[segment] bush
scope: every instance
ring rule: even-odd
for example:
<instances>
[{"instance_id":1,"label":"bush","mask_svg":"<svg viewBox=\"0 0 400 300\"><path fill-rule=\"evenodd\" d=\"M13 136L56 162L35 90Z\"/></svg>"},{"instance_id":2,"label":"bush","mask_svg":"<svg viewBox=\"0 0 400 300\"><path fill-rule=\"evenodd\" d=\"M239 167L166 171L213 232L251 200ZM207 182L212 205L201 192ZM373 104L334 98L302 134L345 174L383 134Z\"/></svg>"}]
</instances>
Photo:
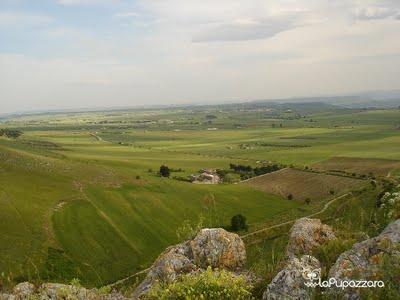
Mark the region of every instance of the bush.
<instances>
[{"instance_id":1,"label":"bush","mask_svg":"<svg viewBox=\"0 0 400 300\"><path fill-rule=\"evenodd\" d=\"M178 236L179 241L184 241L186 240L193 239L197 234L204 226L204 218L201 214L197 222L193 222L189 220L184 220L181 226L177 228L176 232L177 238Z\"/></svg>"},{"instance_id":2,"label":"bush","mask_svg":"<svg viewBox=\"0 0 400 300\"><path fill-rule=\"evenodd\" d=\"M288 200L292 200L293 199L293 195L291 194L290 193L287 197Z\"/></svg>"},{"instance_id":3,"label":"bush","mask_svg":"<svg viewBox=\"0 0 400 300\"><path fill-rule=\"evenodd\" d=\"M172 299L181 300L203 299L216 300L239 300L252 299L252 293L251 295L252 286L247 282L245 277L241 275L237 276L230 272L223 270L212 270L210 266L204 273L183 275L176 281L170 284L163 285L161 284L157 284L153 286L146 297L146 299L168 300Z\"/></svg>"},{"instance_id":4,"label":"bush","mask_svg":"<svg viewBox=\"0 0 400 300\"><path fill-rule=\"evenodd\" d=\"M160 167L160 168L159 172L162 177L169 177L170 175L170 170L168 166L164 165L163 165L161 166Z\"/></svg>"},{"instance_id":5,"label":"bush","mask_svg":"<svg viewBox=\"0 0 400 300\"><path fill-rule=\"evenodd\" d=\"M231 218L231 229L234 231L238 231L243 229L247 229L246 219L247 218L240 214L236 215Z\"/></svg>"}]
</instances>

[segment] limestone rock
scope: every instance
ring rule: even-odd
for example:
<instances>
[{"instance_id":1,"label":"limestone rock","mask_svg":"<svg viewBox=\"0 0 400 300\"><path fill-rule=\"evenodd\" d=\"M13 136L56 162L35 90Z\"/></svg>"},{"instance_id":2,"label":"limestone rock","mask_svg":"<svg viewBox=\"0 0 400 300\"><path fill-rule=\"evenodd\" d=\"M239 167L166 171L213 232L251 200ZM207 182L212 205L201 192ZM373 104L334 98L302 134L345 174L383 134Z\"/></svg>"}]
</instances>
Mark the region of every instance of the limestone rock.
<instances>
[{"instance_id":1,"label":"limestone rock","mask_svg":"<svg viewBox=\"0 0 400 300\"><path fill-rule=\"evenodd\" d=\"M79 286L54 283L43 283L37 290L33 284L26 282L17 285L13 290L11 294L0 294L0 300L30 300L34 299L47 300L58 300L62 299L81 300L128 300L121 294L113 292L109 294L100 294L96 289L87 289Z\"/></svg>"},{"instance_id":2,"label":"limestone rock","mask_svg":"<svg viewBox=\"0 0 400 300\"><path fill-rule=\"evenodd\" d=\"M306 280L308 281L310 273L320 275L320 263L316 258L308 255L304 255L300 258L294 257L290 257L285 267L279 272L268 286L267 290L263 293L263 300L297 299L299 300L306 299L311 299L313 293L315 289L305 285Z\"/></svg>"},{"instance_id":3,"label":"limestone rock","mask_svg":"<svg viewBox=\"0 0 400 300\"><path fill-rule=\"evenodd\" d=\"M194 264L191 259L192 255L189 243L187 242L178 245L167 248L157 259L152 266L149 271L145 279L136 289L133 294L133 298L137 298L148 291L153 285L156 281L165 282L171 282L176 279L179 274L189 273L197 268Z\"/></svg>"},{"instance_id":4,"label":"limestone rock","mask_svg":"<svg viewBox=\"0 0 400 300\"><path fill-rule=\"evenodd\" d=\"M236 234L230 233L220 228L214 229L205 229L201 230L194 240L190 242L191 247L196 265L202 268L206 268L207 266L223 268L233 271L239 270L244 267L246 259L246 253L244 244L240 237Z\"/></svg>"},{"instance_id":5,"label":"limestone rock","mask_svg":"<svg viewBox=\"0 0 400 300\"><path fill-rule=\"evenodd\" d=\"M99 299L95 297L99 296L94 292L85 288L81 287L63 284L55 283L46 283L41 285L39 289L41 298L50 300L64 299L64 298L68 299L70 298L79 300L90 299Z\"/></svg>"},{"instance_id":6,"label":"limestone rock","mask_svg":"<svg viewBox=\"0 0 400 300\"><path fill-rule=\"evenodd\" d=\"M151 267L145 279L136 289L133 294L133 298L137 298L146 293L157 281L165 283L169 283L173 281L180 275L202 270L209 266L231 270L239 270L244 267L246 259L246 253L244 243L237 234L230 233L219 227L214 229L204 229L200 231L194 239L168 248L160 255Z\"/></svg>"},{"instance_id":7,"label":"limestone rock","mask_svg":"<svg viewBox=\"0 0 400 300\"><path fill-rule=\"evenodd\" d=\"M31 297L35 292L35 287L32 283L26 282L22 282L24 283L20 283L14 287L13 291L13 295L15 295L15 299L19 299L22 300L26 299L30 299Z\"/></svg>"},{"instance_id":8,"label":"limestone rock","mask_svg":"<svg viewBox=\"0 0 400 300\"><path fill-rule=\"evenodd\" d=\"M351 249L341 254L329 272L329 278L335 278L339 281L344 280L353 280L357 279L372 280L376 280L383 271L381 265L384 254L397 258L400 262L400 253L399 249L400 239L400 219L399 219L387 226L385 230L379 235L373 238L368 239L362 242L354 244ZM333 291L336 293L343 293L343 298L348 299L359 299L359 295L357 290L348 288L343 291L339 290Z\"/></svg>"},{"instance_id":9,"label":"limestone rock","mask_svg":"<svg viewBox=\"0 0 400 300\"><path fill-rule=\"evenodd\" d=\"M324 243L330 240L335 239L335 235L331 227L327 225L320 223L322 222L318 219L301 218L296 221L293 226L290 232L289 240L288 245L286 250L286 254L288 257L307 254L307 255L311 255L312 250L318 247Z\"/></svg>"}]
</instances>

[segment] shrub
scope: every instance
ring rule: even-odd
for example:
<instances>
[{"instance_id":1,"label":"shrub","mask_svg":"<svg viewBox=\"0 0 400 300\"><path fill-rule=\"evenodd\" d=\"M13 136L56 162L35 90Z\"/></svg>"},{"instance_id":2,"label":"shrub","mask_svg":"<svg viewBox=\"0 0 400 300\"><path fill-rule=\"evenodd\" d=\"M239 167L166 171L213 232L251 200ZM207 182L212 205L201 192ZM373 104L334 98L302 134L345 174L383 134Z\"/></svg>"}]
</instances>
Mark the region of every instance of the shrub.
<instances>
[{"instance_id":1,"label":"shrub","mask_svg":"<svg viewBox=\"0 0 400 300\"><path fill-rule=\"evenodd\" d=\"M288 194L287 198L288 200L292 200L293 199L293 195L292 194Z\"/></svg>"},{"instance_id":2,"label":"shrub","mask_svg":"<svg viewBox=\"0 0 400 300\"><path fill-rule=\"evenodd\" d=\"M236 215L231 218L231 227L233 231L238 231L243 229L247 229L246 219L247 218L240 214Z\"/></svg>"},{"instance_id":3,"label":"shrub","mask_svg":"<svg viewBox=\"0 0 400 300\"><path fill-rule=\"evenodd\" d=\"M169 177L170 175L170 171L169 167L165 165L161 165L160 168L159 172L162 177Z\"/></svg>"},{"instance_id":4,"label":"shrub","mask_svg":"<svg viewBox=\"0 0 400 300\"><path fill-rule=\"evenodd\" d=\"M180 227L177 228L176 233L177 236L180 241L184 241L186 240L193 239L197 234L204 226L204 218L201 214L197 222L192 222L189 220L185 220Z\"/></svg>"},{"instance_id":5,"label":"shrub","mask_svg":"<svg viewBox=\"0 0 400 300\"><path fill-rule=\"evenodd\" d=\"M195 300L199 299L220 300L239 300L252 299L252 293L251 295L252 286L247 282L245 277L241 275L237 276L230 272L223 270L212 270L210 266L204 273L183 275L176 281L168 285L157 284L153 286L146 297L148 299L167 300L174 299L178 300L182 299Z\"/></svg>"}]
</instances>

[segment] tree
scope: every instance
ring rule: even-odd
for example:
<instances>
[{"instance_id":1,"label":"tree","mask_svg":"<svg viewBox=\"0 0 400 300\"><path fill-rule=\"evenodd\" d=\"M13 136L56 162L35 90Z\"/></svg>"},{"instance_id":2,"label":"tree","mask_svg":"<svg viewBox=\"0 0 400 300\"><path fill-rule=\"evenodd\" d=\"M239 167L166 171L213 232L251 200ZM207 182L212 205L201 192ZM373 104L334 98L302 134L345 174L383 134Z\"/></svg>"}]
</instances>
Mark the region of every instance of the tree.
<instances>
[{"instance_id":1,"label":"tree","mask_svg":"<svg viewBox=\"0 0 400 300\"><path fill-rule=\"evenodd\" d=\"M311 199L310 198L306 198L305 201L306 204L309 205L311 201Z\"/></svg>"},{"instance_id":2,"label":"tree","mask_svg":"<svg viewBox=\"0 0 400 300\"><path fill-rule=\"evenodd\" d=\"M236 215L231 218L231 227L233 231L238 231L242 229L247 229L246 219L247 218L240 214Z\"/></svg>"},{"instance_id":3,"label":"tree","mask_svg":"<svg viewBox=\"0 0 400 300\"><path fill-rule=\"evenodd\" d=\"M292 200L293 199L293 195L292 194L288 194L287 198L288 200Z\"/></svg>"},{"instance_id":4,"label":"tree","mask_svg":"<svg viewBox=\"0 0 400 300\"><path fill-rule=\"evenodd\" d=\"M169 177L170 175L170 171L169 167L165 165L161 165L160 167L160 171L159 171L161 176L164 177Z\"/></svg>"}]
</instances>

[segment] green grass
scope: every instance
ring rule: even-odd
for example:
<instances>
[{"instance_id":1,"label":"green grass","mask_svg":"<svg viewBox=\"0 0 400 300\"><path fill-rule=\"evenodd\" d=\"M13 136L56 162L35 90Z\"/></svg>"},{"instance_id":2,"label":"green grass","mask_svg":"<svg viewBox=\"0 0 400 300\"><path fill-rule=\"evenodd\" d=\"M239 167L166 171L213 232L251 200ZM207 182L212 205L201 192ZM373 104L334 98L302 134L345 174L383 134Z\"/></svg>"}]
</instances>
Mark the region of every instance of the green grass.
<instances>
[{"instance_id":1,"label":"green grass","mask_svg":"<svg viewBox=\"0 0 400 300\"><path fill-rule=\"evenodd\" d=\"M317 200L309 206L299 201L291 201L240 185L197 185L159 177L155 174L162 163L184 171L171 174L183 177L204 168L228 168L230 163L258 165L257 161L273 161L301 166L319 162L335 156L373 158L400 159L400 136L396 126L400 117L400 110L359 111L325 108L307 112L306 107L295 107L293 113L282 112L282 107L272 111L244 111L234 106L201 108L104 112L25 116L4 121L0 127L20 128L25 134L17 140L0 139L0 269L16 281L36 279L45 280L68 281L77 276L86 285L101 285L109 283L147 267L165 247L178 242L175 232L184 220L196 221L202 214L206 219L206 225L228 227L231 216L240 213L246 216L251 230L263 224L275 223L287 216L299 216L307 214L319 204ZM264 257L271 259L272 250L282 244L279 236L258 244L262 252L266 246ZM209 124L207 118L210 113L218 117ZM392 176L400 175L399 169L391 172ZM357 211L347 219L357 219ZM103 139L98 141L93 132ZM214 127L219 129L214 131L206 130Z\"/></svg>"},{"instance_id":2,"label":"green grass","mask_svg":"<svg viewBox=\"0 0 400 300\"><path fill-rule=\"evenodd\" d=\"M58 239L62 247L77 265L88 264L92 265L101 279L101 283L109 283L117 277L131 274L149 265L162 250L172 244L178 242L176 235L176 229L186 220L196 220L201 213L209 226L229 226L231 216L240 213L246 215L250 223L256 223L288 210L296 208L299 204L260 192L232 185L214 186L195 186L185 183L175 182L167 179L158 183L138 185L124 185L119 188L113 188L89 187L85 192L89 198L85 201L72 201L54 214L54 223ZM210 203L206 200L209 195L213 196L214 202ZM116 269L102 268L103 264L106 266L112 264ZM93 279L92 270L85 270L91 275L85 278Z\"/></svg>"}]
</instances>

